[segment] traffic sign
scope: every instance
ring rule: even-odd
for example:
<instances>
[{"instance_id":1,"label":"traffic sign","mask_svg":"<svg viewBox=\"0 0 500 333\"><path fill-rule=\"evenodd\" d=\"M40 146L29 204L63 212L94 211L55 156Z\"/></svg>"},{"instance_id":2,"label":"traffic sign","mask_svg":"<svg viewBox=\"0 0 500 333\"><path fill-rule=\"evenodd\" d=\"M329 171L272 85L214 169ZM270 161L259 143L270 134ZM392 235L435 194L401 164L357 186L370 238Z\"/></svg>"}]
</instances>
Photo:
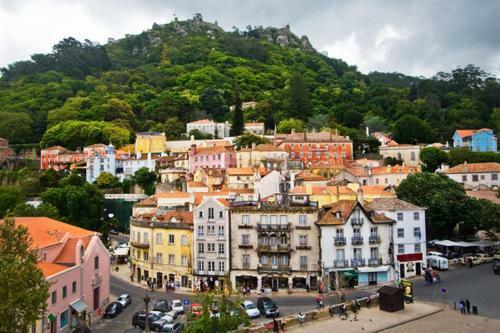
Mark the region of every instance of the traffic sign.
<instances>
[{"instance_id":1,"label":"traffic sign","mask_svg":"<svg viewBox=\"0 0 500 333\"><path fill-rule=\"evenodd\" d=\"M444 296L447 292L447 289L445 288L441 288L441 292Z\"/></svg>"},{"instance_id":2,"label":"traffic sign","mask_svg":"<svg viewBox=\"0 0 500 333\"><path fill-rule=\"evenodd\" d=\"M183 301L183 305L189 305L190 303L189 299L184 299Z\"/></svg>"}]
</instances>

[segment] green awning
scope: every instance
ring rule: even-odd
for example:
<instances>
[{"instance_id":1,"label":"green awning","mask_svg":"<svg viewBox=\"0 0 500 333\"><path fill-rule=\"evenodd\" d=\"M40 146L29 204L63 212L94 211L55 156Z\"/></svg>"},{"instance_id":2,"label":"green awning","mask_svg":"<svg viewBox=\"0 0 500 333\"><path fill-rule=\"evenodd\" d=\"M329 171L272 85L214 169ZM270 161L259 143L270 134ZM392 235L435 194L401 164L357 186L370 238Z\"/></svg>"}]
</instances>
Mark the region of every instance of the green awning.
<instances>
[{"instance_id":1,"label":"green awning","mask_svg":"<svg viewBox=\"0 0 500 333\"><path fill-rule=\"evenodd\" d=\"M350 270L346 270L348 271L342 271L338 273L349 279L357 278L358 274L356 271Z\"/></svg>"},{"instance_id":2,"label":"green awning","mask_svg":"<svg viewBox=\"0 0 500 333\"><path fill-rule=\"evenodd\" d=\"M83 313L87 308L87 306L83 301L79 300L70 305L75 311L79 313Z\"/></svg>"}]
</instances>

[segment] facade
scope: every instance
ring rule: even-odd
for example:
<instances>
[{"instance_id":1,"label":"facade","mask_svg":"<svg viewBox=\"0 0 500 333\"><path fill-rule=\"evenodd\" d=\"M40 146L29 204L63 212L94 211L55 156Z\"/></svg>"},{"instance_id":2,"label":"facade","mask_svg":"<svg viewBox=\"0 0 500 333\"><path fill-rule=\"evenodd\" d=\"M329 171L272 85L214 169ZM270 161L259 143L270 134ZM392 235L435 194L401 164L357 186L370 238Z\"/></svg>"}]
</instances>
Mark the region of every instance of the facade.
<instances>
[{"instance_id":1,"label":"facade","mask_svg":"<svg viewBox=\"0 0 500 333\"><path fill-rule=\"evenodd\" d=\"M319 163L326 164L344 164L348 161L353 159L353 144L349 137L345 137L326 132L314 133L297 133L293 132L280 141L279 147L284 149L288 153L291 160L298 159L302 161L305 167Z\"/></svg>"},{"instance_id":2,"label":"facade","mask_svg":"<svg viewBox=\"0 0 500 333\"><path fill-rule=\"evenodd\" d=\"M86 163L86 178L87 182L93 183L99 176L102 172L106 172L116 176L123 172L123 159L129 155L120 155L121 158L117 158L117 153L114 146L111 144L107 146L103 144L95 144L84 148L85 159Z\"/></svg>"},{"instance_id":3,"label":"facade","mask_svg":"<svg viewBox=\"0 0 500 333\"><path fill-rule=\"evenodd\" d=\"M254 200L267 200L267 198L274 198L276 194L289 192L289 184L284 176L280 172L273 170L263 176L257 175L254 185Z\"/></svg>"},{"instance_id":4,"label":"facade","mask_svg":"<svg viewBox=\"0 0 500 333\"><path fill-rule=\"evenodd\" d=\"M395 198L390 199L375 199L371 202L365 205L366 209L382 214L397 222L393 227L395 274L396 280L421 275L426 265L426 227L425 208L419 207L408 202Z\"/></svg>"},{"instance_id":5,"label":"facade","mask_svg":"<svg viewBox=\"0 0 500 333\"><path fill-rule=\"evenodd\" d=\"M0 139L0 167L12 154L12 152L9 147L9 143L7 139L1 138Z\"/></svg>"},{"instance_id":6,"label":"facade","mask_svg":"<svg viewBox=\"0 0 500 333\"><path fill-rule=\"evenodd\" d=\"M374 167L368 166L348 166L337 175L334 179L335 183L344 180L351 183L358 183L361 185L372 185L395 186L399 185L408 175L422 171L419 165L415 167L398 165L394 166L389 165L387 166Z\"/></svg>"},{"instance_id":7,"label":"facade","mask_svg":"<svg viewBox=\"0 0 500 333\"><path fill-rule=\"evenodd\" d=\"M192 278L191 263L192 259L191 252L192 242L193 220L192 212L164 209L158 208L151 212L133 217L130 221L131 267L132 280L145 285L152 281L157 288L164 288L166 282L173 282L177 288L191 288Z\"/></svg>"},{"instance_id":8,"label":"facade","mask_svg":"<svg viewBox=\"0 0 500 333\"><path fill-rule=\"evenodd\" d=\"M133 176L138 170L142 168L146 168L150 171L155 171L156 164L156 160L161 157L158 154L154 155L150 153L144 154L139 153L134 156L122 159L121 162L123 166L123 174L122 178L129 178Z\"/></svg>"},{"instance_id":9,"label":"facade","mask_svg":"<svg viewBox=\"0 0 500 333\"><path fill-rule=\"evenodd\" d=\"M383 145L379 147L379 151L380 155L384 158L391 157L404 162L404 165L411 166L415 167L420 165L421 161L420 160L420 151L425 146L421 145L399 144L401 145L395 145L385 146Z\"/></svg>"},{"instance_id":10,"label":"facade","mask_svg":"<svg viewBox=\"0 0 500 333\"><path fill-rule=\"evenodd\" d=\"M135 146L135 154L159 153L163 153L165 151L166 143L166 138L165 133L153 132L143 132L141 133L137 133L136 137Z\"/></svg>"},{"instance_id":11,"label":"facade","mask_svg":"<svg viewBox=\"0 0 500 333\"><path fill-rule=\"evenodd\" d=\"M265 133L265 126L263 122L248 122L250 123L245 123L244 128L246 133L247 132L252 133L256 135L264 135Z\"/></svg>"},{"instance_id":12,"label":"facade","mask_svg":"<svg viewBox=\"0 0 500 333\"><path fill-rule=\"evenodd\" d=\"M323 270L323 278L329 290L337 290L347 287L369 285L391 281L392 277L393 249L392 228L394 221L382 214L377 214L367 211L358 200L341 200L328 207L324 207L317 223L320 229L320 239L321 259ZM362 201L362 197L357 199Z\"/></svg>"},{"instance_id":13,"label":"facade","mask_svg":"<svg viewBox=\"0 0 500 333\"><path fill-rule=\"evenodd\" d=\"M79 152L72 151L60 146L53 146L48 148L42 149L40 153L40 166L42 170L53 169L57 171L64 170L68 169L72 164L78 163L84 161L85 157L83 153Z\"/></svg>"},{"instance_id":14,"label":"facade","mask_svg":"<svg viewBox=\"0 0 500 333\"><path fill-rule=\"evenodd\" d=\"M481 186L489 188L499 187L500 183L499 179L500 169L500 163L490 162L492 163L464 163L448 169L444 171L447 176L457 182L462 184L467 189L477 188Z\"/></svg>"},{"instance_id":15,"label":"facade","mask_svg":"<svg viewBox=\"0 0 500 333\"><path fill-rule=\"evenodd\" d=\"M246 286L253 289L269 288L275 290L293 288L305 288L308 284L311 289L317 289L319 285L319 264L318 230L314 223L317 218L318 209L316 203L309 201L308 196L288 196L279 194L274 202L251 202L233 203L230 209L231 215L231 271L230 276L233 287Z\"/></svg>"},{"instance_id":16,"label":"facade","mask_svg":"<svg viewBox=\"0 0 500 333\"><path fill-rule=\"evenodd\" d=\"M243 148L236 152L237 166L238 168L257 167L263 167L274 170L284 170L287 168L288 154L285 150L271 144L261 144L250 148Z\"/></svg>"},{"instance_id":17,"label":"facade","mask_svg":"<svg viewBox=\"0 0 500 333\"><path fill-rule=\"evenodd\" d=\"M197 290L204 290L224 287L224 283L228 283L228 279L230 267L230 246L229 239L230 231L228 201L225 199L209 196L201 203L196 208L194 212L193 262L194 272L194 285Z\"/></svg>"},{"instance_id":18,"label":"facade","mask_svg":"<svg viewBox=\"0 0 500 333\"><path fill-rule=\"evenodd\" d=\"M225 138L230 136L230 126L226 123L217 123L211 120L205 119L196 121L187 123L187 135L193 130L197 130L203 133L212 135L215 138Z\"/></svg>"},{"instance_id":19,"label":"facade","mask_svg":"<svg viewBox=\"0 0 500 333\"><path fill-rule=\"evenodd\" d=\"M99 318L109 301L110 257L108 251L95 232L83 229L45 217L18 217L14 219L16 224L26 227L29 235L33 240L32 246L38 250L39 258L38 267L43 273L47 281L51 283L47 308L40 319L31 331L37 333L70 332L84 322L88 324L92 323Z\"/></svg>"},{"instance_id":20,"label":"facade","mask_svg":"<svg viewBox=\"0 0 500 333\"><path fill-rule=\"evenodd\" d=\"M232 146L224 146L202 147L196 147L194 144L189 151L189 172L193 174L198 168L210 168L225 169L236 166L236 153Z\"/></svg>"},{"instance_id":21,"label":"facade","mask_svg":"<svg viewBox=\"0 0 500 333\"><path fill-rule=\"evenodd\" d=\"M484 129L460 130L456 130L453 136L453 147L466 147L473 151L485 152L489 151L493 152L497 152L497 139L492 129L482 128Z\"/></svg>"}]
</instances>

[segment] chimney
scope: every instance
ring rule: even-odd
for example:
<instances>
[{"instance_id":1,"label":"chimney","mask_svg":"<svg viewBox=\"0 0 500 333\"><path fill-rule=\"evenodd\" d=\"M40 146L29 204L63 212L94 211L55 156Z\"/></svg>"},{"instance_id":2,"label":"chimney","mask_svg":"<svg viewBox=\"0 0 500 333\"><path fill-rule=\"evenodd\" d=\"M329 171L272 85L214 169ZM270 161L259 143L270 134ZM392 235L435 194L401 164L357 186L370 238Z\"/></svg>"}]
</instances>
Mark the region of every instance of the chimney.
<instances>
[{"instance_id":1,"label":"chimney","mask_svg":"<svg viewBox=\"0 0 500 333\"><path fill-rule=\"evenodd\" d=\"M362 206L364 202L364 194L362 188L363 187L359 187L359 189L358 189L356 194L357 200Z\"/></svg>"}]
</instances>

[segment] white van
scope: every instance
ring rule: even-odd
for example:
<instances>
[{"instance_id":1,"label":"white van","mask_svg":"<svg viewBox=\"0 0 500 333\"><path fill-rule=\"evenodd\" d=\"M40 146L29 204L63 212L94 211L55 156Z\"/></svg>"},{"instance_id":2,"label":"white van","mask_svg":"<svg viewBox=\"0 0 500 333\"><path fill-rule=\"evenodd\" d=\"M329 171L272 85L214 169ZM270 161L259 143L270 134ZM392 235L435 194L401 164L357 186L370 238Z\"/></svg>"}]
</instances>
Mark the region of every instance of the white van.
<instances>
[{"instance_id":1,"label":"white van","mask_svg":"<svg viewBox=\"0 0 500 333\"><path fill-rule=\"evenodd\" d=\"M433 255L429 255L428 257L427 255L427 260L428 266L429 266L435 269L443 270L447 270L448 268L448 260L445 258L438 256Z\"/></svg>"},{"instance_id":2,"label":"white van","mask_svg":"<svg viewBox=\"0 0 500 333\"><path fill-rule=\"evenodd\" d=\"M428 251L427 254L427 256L435 256L444 257L444 254L440 252L436 251Z\"/></svg>"}]
</instances>

